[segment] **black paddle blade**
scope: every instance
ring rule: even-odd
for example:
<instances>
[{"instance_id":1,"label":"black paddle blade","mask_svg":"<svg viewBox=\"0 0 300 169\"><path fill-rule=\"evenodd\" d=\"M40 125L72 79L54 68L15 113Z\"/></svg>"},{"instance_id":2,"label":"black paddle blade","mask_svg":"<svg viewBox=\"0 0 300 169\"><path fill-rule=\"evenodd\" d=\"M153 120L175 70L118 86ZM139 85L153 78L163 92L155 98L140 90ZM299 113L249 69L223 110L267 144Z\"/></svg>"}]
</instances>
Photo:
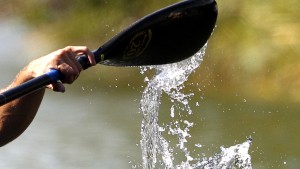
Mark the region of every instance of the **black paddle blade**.
<instances>
[{"instance_id":1,"label":"black paddle blade","mask_svg":"<svg viewBox=\"0 0 300 169\"><path fill-rule=\"evenodd\" d=\"M173 63L183 60L193 55L203 47L209 38L215 26L217 15L217 5L215 0L188 0L173 5L153 13L143 18L116 36L106 43L96 51L94 52L96 59L100 64L116 66L131 66L154 65Z\"/></svg>"}]
</instances>

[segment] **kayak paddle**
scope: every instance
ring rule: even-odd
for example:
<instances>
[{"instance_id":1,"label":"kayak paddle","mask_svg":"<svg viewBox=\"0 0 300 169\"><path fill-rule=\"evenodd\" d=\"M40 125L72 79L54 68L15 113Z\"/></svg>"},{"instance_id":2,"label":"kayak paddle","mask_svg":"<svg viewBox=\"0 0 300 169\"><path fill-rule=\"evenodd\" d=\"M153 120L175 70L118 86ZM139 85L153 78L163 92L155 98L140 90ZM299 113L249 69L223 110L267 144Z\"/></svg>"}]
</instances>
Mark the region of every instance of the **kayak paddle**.
<instances>
[{"instance_id":1,"label":"kayak paddle","mask_svg":"<svg viewBox=\"0 0 300 169\"><path fill-rule=\"evenodd\" d=\"M167 64L180 61L190 57L202 48L209 38L215 26L218 11L215 0L186 0L157 11L141 19L117 35L93 52L96 62L100 64L112 66L132 66L155 65ZM63 75L57 70L52 70L45 74L30 80L14 88L8 90L0 94L0 106L12 100L30 93L47 85L57 81L63 78ZM82 55L77 58L77 60L82 66L84 70L91 66L86 55Z\"/></svg>"}]
</instances>

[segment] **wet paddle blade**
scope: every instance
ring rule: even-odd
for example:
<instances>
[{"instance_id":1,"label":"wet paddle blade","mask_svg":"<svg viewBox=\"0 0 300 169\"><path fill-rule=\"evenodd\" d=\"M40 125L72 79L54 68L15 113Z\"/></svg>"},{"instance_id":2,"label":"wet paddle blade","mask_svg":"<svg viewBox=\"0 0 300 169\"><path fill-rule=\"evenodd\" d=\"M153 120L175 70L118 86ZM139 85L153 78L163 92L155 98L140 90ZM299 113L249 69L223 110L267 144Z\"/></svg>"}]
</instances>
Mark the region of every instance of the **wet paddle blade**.
<instances>
[{"instance_id":1,"label":"wet paddle blade","mask_svg":"<svg viewBox=\"0 0 300 169\"><path fill-rule=\"evenodd\" d=\"M154 65L173 63L183 60L191 56L201 49L208 40L215 26L218 11L216 2L213 0L186 0L155 12L143 18L110 40L94 52L97 62L101 64L115 66L131 66ZM87 58L85 62L81 61L80 62L85 68L90 67Z\"/></svg>"}]
</instances>

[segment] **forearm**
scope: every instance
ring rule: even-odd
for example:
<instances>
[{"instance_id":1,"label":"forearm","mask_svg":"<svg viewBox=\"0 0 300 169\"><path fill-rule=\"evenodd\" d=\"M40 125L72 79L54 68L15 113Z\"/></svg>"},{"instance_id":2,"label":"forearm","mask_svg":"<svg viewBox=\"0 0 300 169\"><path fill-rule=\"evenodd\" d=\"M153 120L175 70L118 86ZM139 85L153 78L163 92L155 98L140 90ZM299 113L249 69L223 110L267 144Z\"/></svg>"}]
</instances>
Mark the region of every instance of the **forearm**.
<instances>
[{"instance_id":1,"label":"forearm","mask_svg":"<svg viewBox=\"0 0 300 169\"><path fill-rule=\"evenodd\" d=\"M23 133L30 124L34 118L37 112L43 97L45 89L41 89L28 95L15 100L8 103L0 107L0 146L2 146L13 140ZM27 68L24 68L17 76L15 80L10 84L11 85L2 91L16 86L32 78Z\"/></svg>"},{"instance_id":2,"label":"forearm","mask_svg":"<svg viewBox=\"0 0 300 169\"><path fill-rule=\"evenodd\" d=\"M63 92L65 91L63 84L64 83L72 84L78 77L80 73L83 69L79 62L77 61L76 56L84 54L88 57L91 65L95 65L96 63L93 53L86 47L82 46L70 46L60 49L33 61L18 74L15 79L12 83L7 89L9 89L19 85L31 79L42 75L52 69L55 69L61 72L64 76L64 78L60 79L60 82L55 82L46 86L54 91ZM0 146L2 146L13 140L25 131L30 124L34 118L37 112L45 92L45 87L28 95L18 99L12 101L0 107ZM5 91L5 89L1 91Z\"/></svg>"}]
</instances>

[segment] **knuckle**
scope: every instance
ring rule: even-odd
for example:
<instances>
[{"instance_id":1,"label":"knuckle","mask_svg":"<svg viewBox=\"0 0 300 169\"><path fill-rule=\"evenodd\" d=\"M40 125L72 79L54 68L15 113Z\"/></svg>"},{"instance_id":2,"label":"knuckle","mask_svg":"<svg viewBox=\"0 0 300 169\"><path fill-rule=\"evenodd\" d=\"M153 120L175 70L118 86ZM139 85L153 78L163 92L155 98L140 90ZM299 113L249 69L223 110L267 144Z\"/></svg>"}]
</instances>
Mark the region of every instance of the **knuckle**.
<instances>
[{"instance_id":1,"label":"knuckle","mask_svg":"<svg viewBox=\"0 0 300 169\"><path fill-rule=\"evenodd\" d=\"M59 49L54 53L54 57L57 58L63 54L64 53L64 49Z\"/></svg>"},{"instance_id":2,"label":"knuckle","mask_svg":"<svg viewBox=\"0 0 300 169\"><path fill-rule=\"evenodd\" d=\"M67 46L63 49L66 51L71 51L72 50L72 46Z\"/></svg>"},{"instance_id":3,"label":"knuckle","mask_svg":"<svg viewBox=\"0 0 300 169\"><path fill-rule=\"evenodd\" d=\"M83 50L88 51L89 51L89 48L87 46L83 46Z\"/></svg>"},{"instance_id":4,"label":"knuckle","mask_svg":"<svg viewBox=\"0 0 300 169\"><path fill-rule=\"evenodd\" d=\"M62 55L72 52L72 48L69 46L66 47L61 49L59 49L59 54Z\"/></svg>"}]
</instances>

